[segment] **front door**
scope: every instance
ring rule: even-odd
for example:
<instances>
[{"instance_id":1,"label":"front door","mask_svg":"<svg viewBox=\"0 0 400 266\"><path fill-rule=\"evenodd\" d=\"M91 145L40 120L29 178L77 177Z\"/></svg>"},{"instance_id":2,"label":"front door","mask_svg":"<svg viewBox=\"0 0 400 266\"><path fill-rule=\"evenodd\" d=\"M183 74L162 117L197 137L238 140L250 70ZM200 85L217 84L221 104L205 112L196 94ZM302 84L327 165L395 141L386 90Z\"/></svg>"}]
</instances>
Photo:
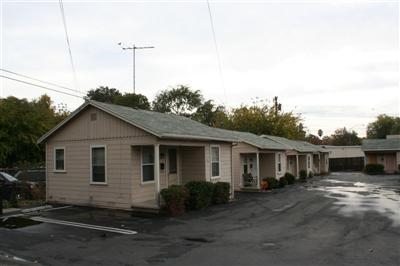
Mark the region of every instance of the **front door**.
<instances>
[{"instance_id":1,"label":"front door","mask_svg":"<svg viewBox=\"0 0 400 266\"><path fill-rule=\"evenodd\" d=\"M167 168L168 182L169 187L170 185L179 184L178 175L178 166L177 153L177 149L175 148L171 148L169 149L168 150L168 164Z\"/></svg>"}]
</instances>

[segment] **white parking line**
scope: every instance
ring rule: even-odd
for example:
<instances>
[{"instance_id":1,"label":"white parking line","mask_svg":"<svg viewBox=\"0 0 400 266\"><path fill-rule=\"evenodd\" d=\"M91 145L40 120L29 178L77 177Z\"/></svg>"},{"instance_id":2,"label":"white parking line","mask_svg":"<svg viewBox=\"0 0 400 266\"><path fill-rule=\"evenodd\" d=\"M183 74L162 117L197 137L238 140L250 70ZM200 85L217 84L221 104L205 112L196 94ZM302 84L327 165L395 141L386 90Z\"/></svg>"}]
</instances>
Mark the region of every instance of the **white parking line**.
<instances>
[{"instance_id":1,"label":"white parking line","mask_svg":"<svg viewBox=\"0 0 400 266\"><path fill-rule=\"evenodd\" d=\"M89 229L104 231L122 234L132 235L133 234L137 234L137 232L135 231L129 230L110 227L107 227L80 223L58 220L46 218L44 217L37 216L35 217L31 217L32 220L40 222L56 224L62 225L71 226Z\"/></svg>"}]
</instances>

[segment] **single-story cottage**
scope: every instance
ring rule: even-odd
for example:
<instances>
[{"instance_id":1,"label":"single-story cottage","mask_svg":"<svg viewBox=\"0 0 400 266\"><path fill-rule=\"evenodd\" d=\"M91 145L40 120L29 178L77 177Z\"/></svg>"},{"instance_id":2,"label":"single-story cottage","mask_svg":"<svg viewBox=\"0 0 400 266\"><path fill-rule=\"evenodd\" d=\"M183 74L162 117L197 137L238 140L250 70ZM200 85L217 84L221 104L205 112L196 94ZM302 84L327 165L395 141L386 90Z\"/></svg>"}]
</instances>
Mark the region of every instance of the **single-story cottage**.
<instances>
[{"instance_id":1,"label":"single-story cottage","mask_svg":"<svg viewBox=\"0 0 400 266\"><path fill-rule=\"evenodd\" d=\"M252 133L226 130L220 130L225 133L230 134L239 141L232 146L232 173L234 181L234 188L237 190L252 188L260 189L260 184L262 179L268 177L274 177L278 179L284 175L286 171L286 162L285 153L286 147L279 143L259 136Z\"/></svg>"},{"instance_id":2,"label":"single-story cottage","mask_svg":"<svg viewBox=\"0 0 400 266\"><path fill-rule=\"evenodd\" d=\"M214 129L185 117L175 115L142 110L94 101L87 101L58 125L39 139L37 143L44 143L46 152L46 169L47 201L52 202L122 209L141 208L159 208L159 191L173 184L184 184L190 180L223 181L232 184L232 147L238 140L231 135Z\"/></svg>"},{"instance_id":3,"label":"single-story cottage","mask_svg":"<svg viewBox=\"0 0 400 266\"><path fill-rule=\"evenodd\" d=\"M364 160L365 164L383 164L385 173L394 173L400 170L400 135L388 135L386 139L363 139L361 147L365 155L365 159Z\"/></svg>"},{"instance_id":4,"label":"single-story cottage","mask_svg":"<svg viewBox=\"0 0 400 266\"><path fill-rule=\"evenodd\" d=\"M261 136L265 138L280 143L286 147L286 171L298 177L299 177L299 172L303 170L308 173L312 172L314 174L323 174L328 172L329 166L329 152L325 149L316 145L303 141L292 140L281 137L266 135Z\"/></svg>"}]
</instances>

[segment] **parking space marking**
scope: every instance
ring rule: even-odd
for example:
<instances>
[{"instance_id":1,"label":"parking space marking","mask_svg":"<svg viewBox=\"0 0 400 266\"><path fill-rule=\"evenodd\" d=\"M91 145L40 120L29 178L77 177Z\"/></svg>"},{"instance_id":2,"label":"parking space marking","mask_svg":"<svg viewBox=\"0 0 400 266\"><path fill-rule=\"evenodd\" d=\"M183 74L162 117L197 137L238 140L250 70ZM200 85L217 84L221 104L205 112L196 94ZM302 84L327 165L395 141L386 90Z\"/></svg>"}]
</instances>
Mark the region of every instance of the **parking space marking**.
<instances>
[{"instance_id":1,"label":"parking space marking","mask_svg":"<svg viewBox=\"0 0 400 266\"><path fill-rule=\"evenodd\" d=\"M77 227L95 230L104 231L122 234L130 235L137 234L137 232L135 231L129 230L110 227L100 226L81 223L58 220L46 218L44 217L37 216L29 218L35 221L41 222L48 223L63 225Z\"/></svg>"}]
</instances>

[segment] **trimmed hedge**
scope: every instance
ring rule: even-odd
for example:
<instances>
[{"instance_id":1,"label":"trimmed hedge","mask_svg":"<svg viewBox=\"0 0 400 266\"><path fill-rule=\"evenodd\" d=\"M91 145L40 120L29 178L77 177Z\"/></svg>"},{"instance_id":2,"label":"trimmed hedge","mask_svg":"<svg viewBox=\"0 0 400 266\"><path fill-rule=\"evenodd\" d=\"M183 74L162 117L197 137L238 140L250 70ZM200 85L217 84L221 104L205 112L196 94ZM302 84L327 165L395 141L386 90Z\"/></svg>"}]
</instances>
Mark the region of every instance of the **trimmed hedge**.
<instances>
[{"instance_id":1,"label":"trimmed hedge","mask_svg":"<svg viewBox=\"0 0 400 266\"><path fill-rule=\"evenodd\" d=\"M268 189L275 189L279 187L279 182L276 178L272 177L268 177L264 179L267 181L268 185Z\"/></svg>"},{"instance_id":2,"label":"trimmed hedge","mask_svg":"<svg viewBox=\"0 0 400 266\"><path fill-rule=\"evenodd\" d=\"M204 181L192 181L185 184L185 186L189 195L185 203L187 209L190 210L202 209L208 206L212 203L212 200L214 188L214 184L210 182Z\"/></svg>"},{"instance_id":3,"label":"trimmed hedge","mask_svg":"<svg viewBox=\"0 0 400 266\"><path fill-rule=\"evenodd\" d=\"M166 206L168 213L172 216L177 216L182 215L185 211L185 202L188 196L188 192L186 188L184 186L178 185L171 185L170 187L163 189L162 189L160 193L166 204Z\"/></svg>"},{"instance_id":4,"label":"trimmed hedge","mask_svg":"<svg viewBox=\"0 0 400 266\"><path fill-rule=\"evenodd\" d=\"M376 174L380 174L384 173L384 165L380 164L366 164L364 168L364 172L367 174L373 175Z\"/></svg>"},{"instance_id":5,"label":"trimmed hedge","mask_svg":"<svg viewBox=\"0 0 400 266\"><path fill-rule=\"evenodd\" d=\"M291 185L289 184L294 184L295 182L295 176L292 174L287 172L287 174L286 172L284 176L286 179L288 184Z\"/></svg>"},{"instance_id":6,"label":"trimmed hedge","mask_svg":"<svg viewBox=\"0 0 400 266\"><path fill-rule=\"evenodd\" d=\"M287 184L288 186L288 182L286 178L286 176L285 178L284 176L280 178L278 182L279 182L279 187L282 188L286 186Z\"/></svg>"},{"instance_id":7,"label":"trimmed hedge","mask_svg":"<svg viewBox=\"0 0 400 266\"><path fill-rule=\"evenodd\" d=\"M217 204L228 203L230 198L230 184L226 182L218 182L214 184L214 186L212 198L212 202L213 204Z\"/></svg>"}]
</instances>

